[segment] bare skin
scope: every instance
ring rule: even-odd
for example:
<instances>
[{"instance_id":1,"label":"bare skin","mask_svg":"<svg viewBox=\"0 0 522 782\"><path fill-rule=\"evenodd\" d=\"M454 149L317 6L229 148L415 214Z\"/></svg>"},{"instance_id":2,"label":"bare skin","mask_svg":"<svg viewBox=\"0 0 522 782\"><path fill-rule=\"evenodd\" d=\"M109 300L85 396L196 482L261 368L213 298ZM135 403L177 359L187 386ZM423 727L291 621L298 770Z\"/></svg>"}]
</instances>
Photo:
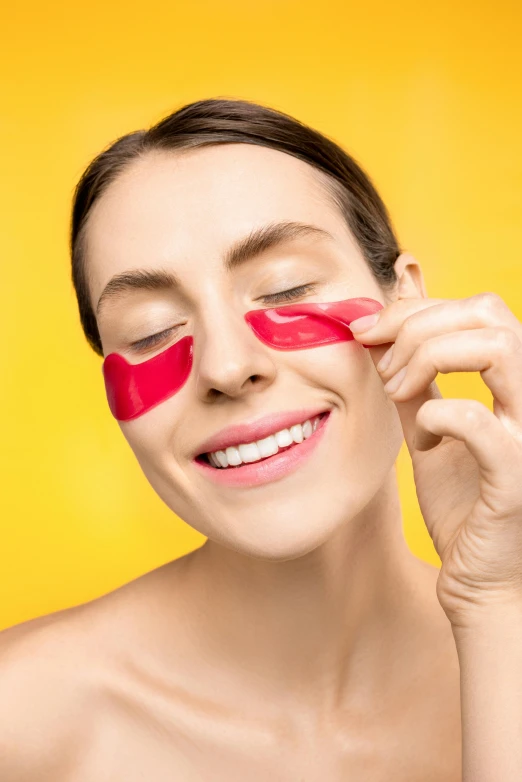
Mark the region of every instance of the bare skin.
<instances>
[{"instance_id":1,"label":"bare skin","mask_svg":"<svg viewBox=\"0 0 522 782\"><path fill-rule=\"evenodd\" d=\"M364 779L370 782L458 782L461 778L461 737L458 659L450 626L434 595L438 569L409 555L403 582L395 584L394 611L369 634L373 643L351 657L350 691L336 703L313 703L307 691L289 691L247 671L230 665L197 641L197 634L208 637L214 615L202 601L208 582L204 547L153 571L94 601L16 626L0 634L1 748L6 748L7 766L1 777L6 782L102 782L114 780L169 782L174 774L182 780L301 780L337 782Z\"/></svg>"},{"instance_id":2,"label":"bare skin","mask_svg":"<svg viewBox=\"0 0 522 782\"><path fill-rule=\"evenodd\" d=\"M403 437L400 421L366 350L354 342L324 346L314 351L273 351L259 342L242 318L268 294L313 282L316 287L298 300L323 302L364 295L387 303L339 211L309 165L286 154L253 145L233 144L178 155L149 154L117 178L94 207L88 233L88 257L93 308L112 276L135 268L168 268L180 278L181 289L134 291L100 312L98 322L105 356L116 350L136 362L130 342L179 324L165 342L138 358L144 361L185 333L195 333L194 370L181 392L135 420L119 424L155 492L176 513L208 538L204 546L92 602L11 628L0 635L0 779L4 782L124 782L182 780L305 780L309 782L459 782L461 773L459 665L451 626L436 597L437 569L414 557L405 543L394 465ZM219 487L195 469L193 460L198 444L221 428L272 412L324 404L331 410L328 432L313 456L294 473L251 491ZM331 233L334 241L321 244L309 237L268 251L231 274L221 264L227 247L254 229L279 220L310 222ZM393 298L426 296L420 265L405 253L394 264L400 281Z\"/></svg>"}]
</instances>

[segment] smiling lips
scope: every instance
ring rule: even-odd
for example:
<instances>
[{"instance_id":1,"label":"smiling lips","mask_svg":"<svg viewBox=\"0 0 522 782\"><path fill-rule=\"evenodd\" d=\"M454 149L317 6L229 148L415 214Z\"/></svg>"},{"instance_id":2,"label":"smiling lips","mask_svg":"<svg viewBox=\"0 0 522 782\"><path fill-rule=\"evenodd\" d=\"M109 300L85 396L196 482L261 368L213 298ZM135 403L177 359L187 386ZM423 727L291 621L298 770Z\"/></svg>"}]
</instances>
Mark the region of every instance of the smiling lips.
<instances>
[{"instance_id":1,"label":"smiling lips","mask_svg":"<svg viewBox=\"0 0 522 782\"><path fill-rule=\"evenodd\" d=\"M179 391L184 385L189 377L193 361L193 336L186 336L148 360L132 365L119 353L111 353L104 359L102 369L110 411L117 420L128 421L141 416ZM359 317L379 311L383 305L375 299L360 297L334 302L290 304L280 307L250 311L244 315L246 321L261 341L273 348L281 350L298 350L354 339L349 327L350 322ZM236 443L245 441L242 437L234 439Z\"/></svg>"},{"instance_id":2,"label":"smiling lips","mask_svg":"<svg viewBox=\"0 0 522 782\"><path fill-rule=\"evenodd\" d=\"M269 437L282 430L288 430L327 411L327 406L323 405L310 408L301 408L290 411L275 413L253 421L238 425L231 425L201 443L195 456L201 456L212 452L223 451L230 447L237 447L241 444L251 444Z\"/></svg>"},{"instance_id":3,"label":"smiling lips","mask_svg":"<svg viewBox=\"0 0 522 782\"><path fill-rule=\"evenodd\" d=\"M308 418L301 424L295 424L288 429L282 429L260 440L250 443L241 443L237 445L232 445L223 450L207 453L208 460L215 467L236 467L241 464L249 464L274 455L284 448L288 448L296 443L301 443L311 437L317 428L321 417L317 415L312 419Z\"/></svg>"},{"instance_id":4,"label":"smiling lips","mask_svg":"<svg viewBox=\"0 0 522 782\"><path fill-rule=\"evenodd\" d=\"M229 446L225 449L210 452L206 454L211 464L218 468L226 468L230 466L238 466L245 463L252 463L274 455L283 449L301 443L315 432L322 416L318 415L301 423L280 430L262 439L252 442Z\"/></svg>"},{"instance_id":5,"label":"smiling lips","mask_svg":"<svg viewBox=\"0 0 522 782\"><path fill-rule=\"evenodd\" d=\"M311 455L318 447L324 438L332 412L328 411L315 418L316 424L307 438L298 438L299 442L293 442L289 446L282 448L275 447L273 454L252 463L243 463L222 468L216 468L202 456L198 456L193 462L196 469L201 471L203 475L218 484L230 487L239 487L250 488L279 480L296 471ZM229 450L236 451L235 446L230 446L224 453L228 454ZM266 439L274 440L275 435Z\"/></svg>"}]
</instances>

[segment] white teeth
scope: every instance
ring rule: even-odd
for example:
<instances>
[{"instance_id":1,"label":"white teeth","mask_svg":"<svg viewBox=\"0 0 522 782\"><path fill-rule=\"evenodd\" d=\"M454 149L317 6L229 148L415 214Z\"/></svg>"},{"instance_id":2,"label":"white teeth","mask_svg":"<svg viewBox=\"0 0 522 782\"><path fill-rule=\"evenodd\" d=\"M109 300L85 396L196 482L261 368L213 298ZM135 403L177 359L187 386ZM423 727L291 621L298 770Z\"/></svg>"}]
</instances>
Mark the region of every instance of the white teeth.
<instances>
[{"instance_id":1,"label":"white teeth","mask_svg":"<svg viewBox=\"0 0 522 782\"><path fill-rule=\"evenodd\" d=\"M242 463L238 448L234 447L235 446L231 446L226 448L225 454L229 465L236 466Z\"/></svg>"},{"instance_id":2,"label":"white teeth","mask_svg":"<svg viewBox=\"0 0 522 782\"><path fill-rule=\"evenodd\" d=\"M302 425L298 424L290 427L290 433L295 443L300 443L304 440Z\"/></svg>"},{"instance_id":3,"label":"white teeth","mask_svg":"<svg viewBox=\"0 0 522 782\"><path fill-rule=\"evenodd\" d=\"M269 456L274 455L278 452L279 448L274 434L261 440L257 441L257 443L261 457L265 458Z\"/></svg>"},{"instance_id":4,"label":"white teeth","mask_svg":"<svg viewBox=\"0 0 522 782\"><path fill-rule=\"evenodd\" d=\"M312 424L309 419L308 421L307 419L302 426L303 436L306 439L312 435L313 431Z\"/></svg>"},{"instance_id":5,"label":"white teeth","mask_svg":"<svg viewBox=\"0 0 522 782\"><path fill-rule=\"evenodd\" d=\"M276 454L280 448L285 448L295 443L302 443L304 439L308 439L316 430L319 424L320 416L307 420L301 424L297 424L287 429L281 430L272 435L252 443L230 446L225 449L207 454L210 462L215 468L225 468L231 466L237 466L243 463L251 463Z\"/></svg>"},{"instance_id":6,"label":"white teeth","mask_svg":"<svg viewBox=\"0 0 522 782\"><path fill-rule=\"evenodd\" d=\"M209 453L208 455L211 463L214 467L219 467L221 466L219 460L218 462L217 455L214 453Z\"/></svg>"},{"instance_id":7,"label":"white teeth","mask_svg":"<svg viewBox=\"0 0 522 782\"><path fill-rule=\"evenodd\" d=\"M289 429L284 429L274 434L278 447L286 447L292 444L293 440L292 436Z\"/></svg>"},{"instance_id":8,"label":"white teeth","mask_svg":"<svg viewBox=\"0 0 522 782\"><path fill-rule=\"evenodd\" d=\"M224 451L218 451L214 454L213 454L216 458L218 463L217 465L218 467L222 467L224 468L228 466L228 461L226 455Z\"/></svg>"},{"instance_id":9,"label":"white teeth","mask_svg":"<svg viewBox=\"0 0 522 782\"><path fill-rule=\"evenodd\" d=\"M249 444L243 444L239 446L239 453L241 457L243 463L248 463L256 461L261 458L260 451L258 446L256 442Z\"/></svg>"}]
</instances>

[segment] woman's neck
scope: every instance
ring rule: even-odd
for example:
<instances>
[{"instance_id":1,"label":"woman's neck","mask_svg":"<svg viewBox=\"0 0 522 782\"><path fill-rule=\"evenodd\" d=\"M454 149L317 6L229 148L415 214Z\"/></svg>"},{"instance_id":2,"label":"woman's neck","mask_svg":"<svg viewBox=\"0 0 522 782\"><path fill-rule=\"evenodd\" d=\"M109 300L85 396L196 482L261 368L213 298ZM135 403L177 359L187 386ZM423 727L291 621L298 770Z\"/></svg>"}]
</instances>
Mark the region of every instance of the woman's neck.
<instances>
[{"instance_id":1,"label":"woman's neck","mask_svg":"<svg viewBox=\"0 0 522 782\"><path fill-rule=\"evenodd\" d=\"M176 621L174 644L186 648L189 666L191 649L195 674L206 693L213 692L213 681L230 698L238 698L247 708L250 698L258 709L261 698L269 710L274 708L304 713L328 715L346 703L375 697L381 702L386 692L402 687L411 674L412 656L421 653L431 626L443 617L434 592L437 570L412 555L403 536L401 511L394 469L388 480L364 511L341 527L335 536L311 552L292 560L270 561L243 555L209 540L186 558L186 565L176 578L183 608L181 621Z\"/></svg>"}]
</instances>

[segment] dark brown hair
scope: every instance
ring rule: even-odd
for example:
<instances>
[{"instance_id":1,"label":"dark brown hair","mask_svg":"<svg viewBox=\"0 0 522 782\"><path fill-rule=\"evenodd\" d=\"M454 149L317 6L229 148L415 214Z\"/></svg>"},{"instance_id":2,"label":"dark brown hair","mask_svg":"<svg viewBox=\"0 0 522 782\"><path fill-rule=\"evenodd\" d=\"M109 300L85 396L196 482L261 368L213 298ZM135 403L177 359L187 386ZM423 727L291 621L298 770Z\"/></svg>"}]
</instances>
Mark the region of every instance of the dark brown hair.
<instances>
[{"instance_id":1,"label":"dark brown hair","mask_svg":"<svg viewBox=\"0 0 522 782\"><path fill-rule=\"evenodd\" d=\"M80 178L74 192L70 232L70 246L72 265L72 279L78 302L81 325L88 342L98 355L104 356L95 315L90 300L86 263L85 240L86 227L91 208L120 173L135 160L151 150L176 150L228 143L249 143L276 149L300 159L326 174L325 182L331 195L340 209L376 280L386 293L393 288L397 279L393 266L401 251L387 210L369 177L349 154L326 136L284 113L249 101L216 98L201 100L185 105L147 130L139 130L120 137L93 159Z\"/></svg>"}]
</instances>

